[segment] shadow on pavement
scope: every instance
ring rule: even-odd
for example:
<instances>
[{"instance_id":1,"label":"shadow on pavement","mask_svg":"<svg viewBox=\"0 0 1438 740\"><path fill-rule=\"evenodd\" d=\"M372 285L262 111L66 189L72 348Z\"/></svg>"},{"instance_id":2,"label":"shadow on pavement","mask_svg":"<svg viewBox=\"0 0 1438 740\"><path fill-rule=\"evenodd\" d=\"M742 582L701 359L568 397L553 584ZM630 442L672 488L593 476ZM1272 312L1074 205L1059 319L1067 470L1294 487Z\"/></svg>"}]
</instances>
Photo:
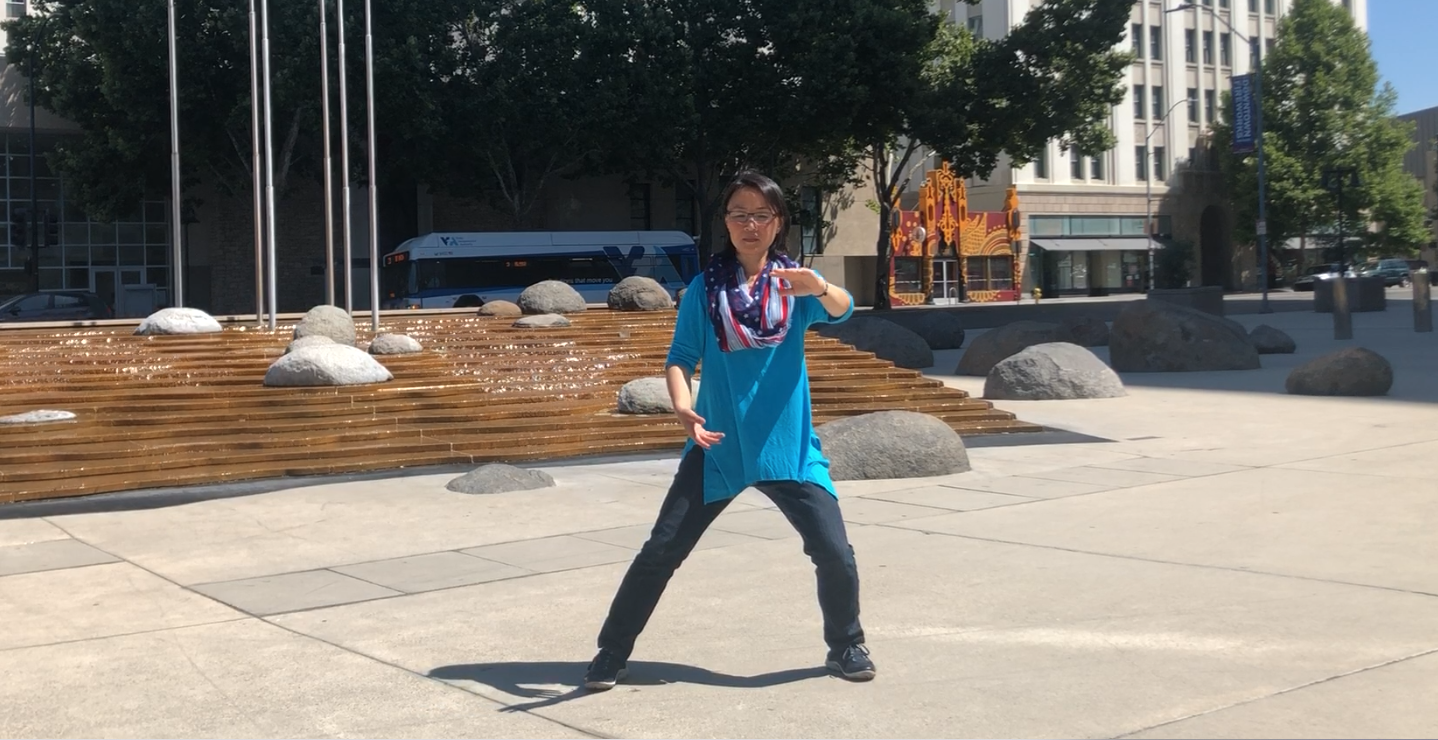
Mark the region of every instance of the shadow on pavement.
<instances>
[{"instance_id":1,"label":"shadow on pavement","mask_svg":"<svg viewBox=\"0 0 1438 740\"><path fill-rule=\"evenodd\" d=\"M507 662L451 665L435 668L426 675L431 678L447 681L469 681L489 686L510 695L539 701L506 706L499 711L526 711L566 702L593 693L580 686L562 692L550 686L568 687L581 679L587 667L587 662L538 661L534 662ZM827 676L829 671L820 666L791 669L749 676L735 676L693 666L664 662L631 661L628 665L629 675L619 686L655 686L674 683L687 683L728 688L762 688Z\"/></svg>"}]
</instances>

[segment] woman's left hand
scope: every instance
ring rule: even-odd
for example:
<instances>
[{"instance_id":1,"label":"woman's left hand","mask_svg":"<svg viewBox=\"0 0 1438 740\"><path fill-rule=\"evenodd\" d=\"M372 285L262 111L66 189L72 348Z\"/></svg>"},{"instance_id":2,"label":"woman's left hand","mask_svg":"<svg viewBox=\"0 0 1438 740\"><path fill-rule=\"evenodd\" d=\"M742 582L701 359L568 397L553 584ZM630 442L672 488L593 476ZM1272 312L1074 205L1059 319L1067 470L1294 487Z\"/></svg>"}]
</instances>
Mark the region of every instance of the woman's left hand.
<instances>
[{"instance_id":1,"label":"woman's left hand","mask_svg":"<svg viewBox=\"0 0 1438 740\"><path fill-rule=\"evenodd\" d=\"M772 271L772 276L787 281L789 287L780 289L781 295L786 297L815 296L822 294L828 287L828 283L820 276L811 269L803 268L777 268Z\"/></svg>"}]
</instances>

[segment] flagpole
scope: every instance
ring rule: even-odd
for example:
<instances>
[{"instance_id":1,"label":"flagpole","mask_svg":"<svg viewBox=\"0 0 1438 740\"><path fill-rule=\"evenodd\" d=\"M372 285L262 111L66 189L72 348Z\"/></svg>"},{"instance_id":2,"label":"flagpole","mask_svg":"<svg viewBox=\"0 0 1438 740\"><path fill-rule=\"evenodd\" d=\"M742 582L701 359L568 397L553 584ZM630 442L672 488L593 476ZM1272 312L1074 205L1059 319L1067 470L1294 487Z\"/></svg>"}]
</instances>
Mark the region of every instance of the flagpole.
<instances>
[{"instance_id":1,"label":"flagpole","mask_svg":"<svg viewBox=\"0 0 1438 740\"><path fill-rule=\"evenodd\" d=\"M340 169L343 177L341 206L342 254L342 279L344 287L344 308L348 314L353 315L352 256L352 228L349 151L347 92L347 59L344 26L344 0L337 0L338 67L340 115L340 136L341 160Z\"/></svg>"},{"instance_id":2,"label":"flagpole","mask_svg":"<svg viewBox=\"0 0 1438 740\"><path fill-rule=\"evenodd\" d=\"M261 0L262 54L264 91L265 192L268 217L267 221L268 279L268 327L272 332L276 327L277 300L276 221L273 175L273 131L271 99L271 69L268 28L268 0Z\"/></svg>"},{"instance_id":3,"label":"flagpole","mask_svg":"<svg viewBox=\"0 0 1438 740\"><path fill-rule=\"evenodd\" d=\"M333 211L332 148L330 129L330 99L328 75L328 57L326 7L326 0L319 0L319 20L321 75L323 143L324 150L323 163L325 235L325 298L327 305L335 306Z\"/></svg>"},{"instance_id":4,"label":"flagpole","mask_svg":"<svg viewBox=\"0 0 1438 740\"><path fill-rule=\"evenodd\" d=\"M252 164L255 255L255 266L254 281L257 323L263 323L265 311L264 268L264 226L265 216L262 200L260 126L260 98L258 46L258 36L255 0L249 0L251 71Z\"/></svg>"},{"instance_id":5,"label":"flagpole","mask_svg":"<svg viewBox=\"0 0 1438 740\"><path fill-rule=\"evenodd\" d=\"M379 332L379 280L377 194L375 128L373 65L373 50L371 30L371 0L365 0L365 36L368 138L369 245L370 267L369 271L372 327L372 331Z\"/></svg>"},{"instance_id":6,"label":"flagpole","mask_svg":"<svg viewBox=\"0 0 1438 740\"><path fill-rule=\"evenodd\" d=\"M172 281L174 288L171 305L177 307L184 307L183 268L183 258L181 236L181 194L178 107L178 89L176 37L176 12L174 0L168 0L168 39L170 90L171 160L172 238Z\"/></svg>"}]
</instances>

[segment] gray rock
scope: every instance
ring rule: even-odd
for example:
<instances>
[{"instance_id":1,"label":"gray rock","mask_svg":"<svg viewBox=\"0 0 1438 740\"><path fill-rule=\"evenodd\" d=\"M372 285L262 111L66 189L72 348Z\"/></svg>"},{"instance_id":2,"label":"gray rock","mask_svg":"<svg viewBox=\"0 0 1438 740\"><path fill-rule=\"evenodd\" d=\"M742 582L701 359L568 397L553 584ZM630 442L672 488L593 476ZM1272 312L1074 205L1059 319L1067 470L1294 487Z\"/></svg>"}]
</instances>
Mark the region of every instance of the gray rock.
<instances>
[{"instance_id":1,"label":"gray rock","mask_svg":"<svg viewBox=\"0 0 1438 740\"><path fill-rule=\"evenodd\" d=\"M290 342L284 353L288 354L296 350L319 345L332 345L336 343L327 336L315 334L299 338Z\"/></svg>"},{"instance_id":2,"label":"gray rock","mask_svg":"<svg viewBox=\"0 0 1438 740\"><path fill-rule=\"evenodd\" d=\"M675 304L668 292L656 281L651 278L640 276L631 276L623 279L608 293L607 304L611 310L622 311L650 311L672 309Z\"/></svg>"},{"instance_id":3,"label":"gray rock","mask_svg":"<svg viewBox=\"0 0 1438 740\"><path fill-rule=\"evenodd\" d=\"M987 377L984 388L984 398L1012 400L1053 400L1112 398L1128 395L1117 374L1088 349L1072 343L1048 343L1029 347L995 365Z\"/></svg>"},{"instance_id":4,"label":"gray rock","mask_svg":"<svg viewBox=\"0 0 1438 740\"><path fill-rule=\"evenodd\" d=\"M296 326L293 333L293 338L298 339L308 336L319 335L328 337L337 344L354 347L356 342L354 322L351 316L342 308L328 305L321 305L311 308Z\"/></svg>"},{"instance_id":5,"label":"gray rock","mask_svg":"<svg viewBox=\"0 0 1438 740\"><path fill-rule=\"evenodd\" d=\"M1031 346L1048 343L1069 341L1068 334L1057 324L1024 320L1012 323L985 332L976 337L961 357L956 369L957 374L986 377L997 363Z\"/></svg>"},{"instance_id":6,"label":"gray rock","mask_svg":"<svg viewBox=\"0 0 1438 740\"><path fill-rule=\"evenodd\" d=\"M51 423L66 421L71 421L77 418L75 413L69 411L41 409L12 415L0 416L0 425L9 425Z\"/></svg>"},{"instance_id":7,"label":"gray rock","mask_svg":"<svg viewBox=\"0 0 1438 740\"><path fill-rule=\"evenodd\" d=\"M478 315L485 316L491 316L511 318L523 315L523 312L518 305L512 302L500 300L494 300L486 303L478 309Z\"/></svg>"},{"instance_id":8,"label":"gray rock","mask_svg":"<svg viewBox=\"0 0 1438 740\"><path fill-rule=\"evenodd\" d=\"M922 337L910 330L881 318L858 315L838 324L820 324L815 327L819 334L837 339L861 351L870 352L903 368L916 369L931 367L934 363L933 351Z\"/></svg>"},{"instance_id":9,"label":"gray rock","mask_svg":"<svg viewBox=\"0 0 1438 740\"><path fill-rule=\"evenodd\" d=\"M630 414L662 414L673 413L674 409L668 393L666 380L662 377L647 377L629 381L619 390L617 409L619 413ZM691 379L691 397L697 398L700 385L699 379Z\"/></svg>"},{"instance_id":10,"label":"gray rock","mask_svg":"<svg viewBox=\"0 0 1438 740\"><path fill-rule=\"evenodd\" d=\"M192 308L166 308L153 313L141 322L135 331L134 335L168 335L218 333L224 331L218 321L204 311Z\"/></svg>"},{"instance_id":11,"label":"gray rock","mask_svg":"<svg viewBox=\"0 0 1438 740\"><path fill-rule=\"evenodd\" d=\"M1362 347L1349 347L1318 357L1294 369L1287 378L1285 386L1288 393L1302 395L1333 396L1380 396L1388 394L1393 382L1393 370L1391 364L1381 355Z\"/></svg>"},{"instance_id":12,"label":"gray rock","mask_svg":"<svg viewBox=\"0 0 1438 740\"><path fill-rule=\"evenodd\" d=\"M1068 335L1066 340L1082 347L1091 347L1108 346L1110 339L1110 331L1107 322L1090 317L1066 317L1060 325L1062 331Z\"/></svg>"},{"instance_id":13,"label":"gray rock","mask_svg":"<svg viewBox=\"0 0 1438 740\"><path fill-rule=\"evenodd\" d=\"M555 486L553 478L542 471L525 469L503 464L488 464L451 481L446 486L447 490L468 494L493 494L531 490Z\"/></svg>"},{"instance_id":14,"label":"gray rock","mask_svg":"<svg viewBox=\"0 0 1438 740\"><path fill-rule=\"evenodd\" d=\"M970 463L962 439L952 428L936 417L910 411L884 411L840 419L818 426L815 431L820 440L823 453L831 462L831 477L836 481L914 478L940 476L970 471Z\"/></svg>"},{"instance_id":15,"label":"gray rock","mask_svg":"<svg viewBox=\"0 0 1438 740\"><path fill-rule=\"evenodd\" d=\"M1248 334L1259 354L1293 354L1296 350L1296 343L1287 333L1265 324L1256 327Z\"/></svg>"},{"instance_id":16,"label":"gray rock","mask_svg":"<svg viewBox=\"0 0 1438 740\"><path fill-rule=\"evenodd\" d=\"M962 348L966 335L958 313L954 311L937 309L916 309L914 310L897 310L884 313L882 317L919 335L932 350L945 350Z\"/></svg>"},{"instance_id":17,"label":"gray rock","mask_svg":"<svg viewBox=\"0 0 1438 740\"><path fill-rule=\"evenodd\" d=\"M1258 352L1244 327L1231 320L1184 306L1160 301L1133 301L1120 311L1113 323L1110 342L1110 359L1112 367L1119 372L1184 372L1258 369L1260 365Z\"/></svg>"},{"instance_id":18,"label":"gray rock","mask_svg":"<svg viewBox=\"0 0 1438 740\"><path fill-rule=\"evenodd\" d=\"M570 320L564 316L553 314L543 314L541 315L526 316L513 322L512 326L518 328L550 328L567 327L571 325Z\"/></svg>"},{"instance_id":19,"label":"gray rock","mask_svg":"<svg viewBox=\"0 0 1438 740\"><path fill-rule=\"evenodd\" d=\"M374 338L368 348L368 352L373 355L388 354L403 354L418 353L422 351L422 345L412 337L402 334L380 334Z\"/></svg>"},{"instance_id":20,"label":"gray rock","mask_svg":"<svg viewBox=\"0 0 1438 740\"><path fill-rule=\"evenodd\" d=\"M517 304L523 313L531 315L576 313L580 313L586 310L586 304L582 296L569 284L554 280L546 280L526 288L517 299Z\"/></svg>"},{"instance_id":21,"label":"gray rock","mask_svg":"<svg viewBox=\"0 0 1438 740\"><path fill-rule=\"evenodd\" d=\"M333 386L367 384L390 381L393 377L387 368L365 352L355 347L336 344L321 344L298 349L277 359L269 368L263 380L265 386Z\"/></svg>"}]
</instances>

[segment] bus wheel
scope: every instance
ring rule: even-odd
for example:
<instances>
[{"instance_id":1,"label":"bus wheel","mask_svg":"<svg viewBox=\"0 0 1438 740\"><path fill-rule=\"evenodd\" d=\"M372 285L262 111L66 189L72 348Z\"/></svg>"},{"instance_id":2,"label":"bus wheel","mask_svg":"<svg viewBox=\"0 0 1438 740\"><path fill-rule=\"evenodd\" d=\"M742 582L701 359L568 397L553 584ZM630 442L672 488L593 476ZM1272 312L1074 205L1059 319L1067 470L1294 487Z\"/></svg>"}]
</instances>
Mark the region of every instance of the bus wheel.
<instances>
[{"instance_id":1,"label":"bus wheel","mask_svg":"<svg viewBox=\"0 0 1438 740\"><path fill-rule=\"evenodd\" d=\"M458 298L454 304L454 308L476 308L483 305L483 301L478 297L474 295L465 295Z\"/></svg>"}]
</instances>

